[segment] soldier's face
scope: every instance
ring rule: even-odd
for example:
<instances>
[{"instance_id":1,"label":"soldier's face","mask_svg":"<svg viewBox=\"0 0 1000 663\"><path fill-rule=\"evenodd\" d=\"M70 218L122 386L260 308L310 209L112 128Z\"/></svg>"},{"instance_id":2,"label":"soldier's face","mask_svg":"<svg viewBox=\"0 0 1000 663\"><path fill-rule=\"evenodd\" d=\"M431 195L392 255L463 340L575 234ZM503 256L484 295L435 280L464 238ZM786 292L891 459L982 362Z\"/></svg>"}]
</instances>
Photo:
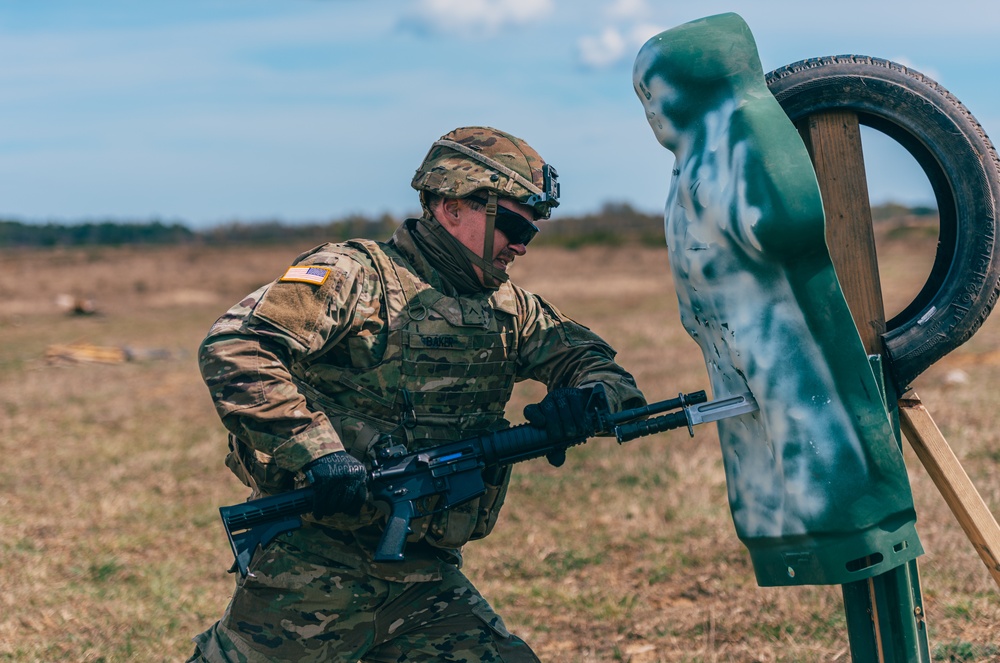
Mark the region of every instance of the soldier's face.
<instances>
[{"instance_id":1,"label":"soldier's face","mask_svg":"<svg viewBox=\"0 0 1000 663\"><path fill-rule=\"evenodd\" d=\"M460 242L472 251L481 255L484 245L486 214L485 209L475 209L463 203L460 223L448 229ZM497 269L505 271L517 256L525 255L527 247L523 244L514 244L500 229L494 229L493 264ZM528 220L533 219L533 210L528 206L506 199L499 199L498 204ZM476 274L482 281L482 274L479 268L475 267Z\"/></svg>"}]
</instances>

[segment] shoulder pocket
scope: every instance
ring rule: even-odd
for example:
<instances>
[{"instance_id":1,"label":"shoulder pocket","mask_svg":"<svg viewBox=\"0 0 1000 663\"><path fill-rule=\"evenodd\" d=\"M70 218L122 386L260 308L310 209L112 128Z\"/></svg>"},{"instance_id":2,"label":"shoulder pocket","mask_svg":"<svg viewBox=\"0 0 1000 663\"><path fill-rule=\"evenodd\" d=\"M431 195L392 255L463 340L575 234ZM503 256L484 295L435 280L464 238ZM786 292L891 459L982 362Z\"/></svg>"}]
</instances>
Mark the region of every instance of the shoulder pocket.
<instances>
[{"instance_id":1,"label":"shoulder pocket","mask_svg":"<svg viewBox=\"0 0 1000 663\"><path fill-rule=\"evenodd\" d=\"M327 294L330 288L339 289L347 277L340 269L334 269L325 277L322 285L300 281L277 281L270 285L253 311L252 316L276 326L307 348L311 337L318 330L319 322L326 313L329 299Z\"/></svg>"}]
</instances>

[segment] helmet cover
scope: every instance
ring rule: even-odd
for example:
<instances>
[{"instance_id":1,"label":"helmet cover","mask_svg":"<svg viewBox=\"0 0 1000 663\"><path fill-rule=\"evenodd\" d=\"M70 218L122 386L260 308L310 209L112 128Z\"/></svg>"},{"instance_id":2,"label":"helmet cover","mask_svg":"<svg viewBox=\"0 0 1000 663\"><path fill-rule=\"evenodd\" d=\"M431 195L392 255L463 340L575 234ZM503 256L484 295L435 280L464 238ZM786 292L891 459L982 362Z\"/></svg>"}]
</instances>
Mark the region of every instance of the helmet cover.
<instances>
[{"instance_id":1,"label":"helmet cover","mask_svg":"<svg viewBox=\"0 0 1000 663\"><path fill-rule=\"evenodd\" d=\"M492 192L500 197L512 199L534 208L537 218L548 218L552 209L558 205L559 187L556 170L546 163L539 154L524 141L510 134L488 127L462 127L446 134L433 144L411 182L414 189L450 198L462 198L478 191L483 193Z\"/></svg>"}]
</instances>

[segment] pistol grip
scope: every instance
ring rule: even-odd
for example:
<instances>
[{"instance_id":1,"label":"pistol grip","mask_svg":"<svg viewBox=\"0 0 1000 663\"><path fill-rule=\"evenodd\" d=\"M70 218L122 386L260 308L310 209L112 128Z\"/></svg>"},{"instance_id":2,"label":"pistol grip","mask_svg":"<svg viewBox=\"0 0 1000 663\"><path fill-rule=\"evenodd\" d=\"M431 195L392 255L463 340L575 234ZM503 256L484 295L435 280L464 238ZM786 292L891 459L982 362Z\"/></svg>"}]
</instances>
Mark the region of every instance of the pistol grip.
<instances>
[{"instance_id":1,"label":"pistol grip","mask_svg":"<svg viewBox=\"0 0 1000 663\"><path fill-rule=\"evenodd\" d=\"M407 537L412 531L410 525L414 515L414 509L412 503L408 501L402 501L394 504L384 532L375 553L374 562L403 562L405 558L403 553Z\"/></svg>"}]
</instances>

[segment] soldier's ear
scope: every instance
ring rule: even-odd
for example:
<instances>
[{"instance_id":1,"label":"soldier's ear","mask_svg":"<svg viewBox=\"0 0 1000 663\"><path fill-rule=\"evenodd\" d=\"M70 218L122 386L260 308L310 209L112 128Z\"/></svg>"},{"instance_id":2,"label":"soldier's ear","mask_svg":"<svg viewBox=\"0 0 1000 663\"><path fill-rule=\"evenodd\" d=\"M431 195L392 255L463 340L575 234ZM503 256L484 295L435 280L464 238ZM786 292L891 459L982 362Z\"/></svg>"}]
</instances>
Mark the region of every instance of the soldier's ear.
<instances>
[{"instance_id":1,"label":"soldier's ear","mask_svg":"<svg viewBox=\"0 0 1000 663\"><path fill-rule=\"evenodd\" d=\"M439 208L440 212L440 216L439 220L446 226L456 226L460 224L462 212L462 204L459 199L449 198L442 198L441 203Z\"/></svg>"}]
</instances>

